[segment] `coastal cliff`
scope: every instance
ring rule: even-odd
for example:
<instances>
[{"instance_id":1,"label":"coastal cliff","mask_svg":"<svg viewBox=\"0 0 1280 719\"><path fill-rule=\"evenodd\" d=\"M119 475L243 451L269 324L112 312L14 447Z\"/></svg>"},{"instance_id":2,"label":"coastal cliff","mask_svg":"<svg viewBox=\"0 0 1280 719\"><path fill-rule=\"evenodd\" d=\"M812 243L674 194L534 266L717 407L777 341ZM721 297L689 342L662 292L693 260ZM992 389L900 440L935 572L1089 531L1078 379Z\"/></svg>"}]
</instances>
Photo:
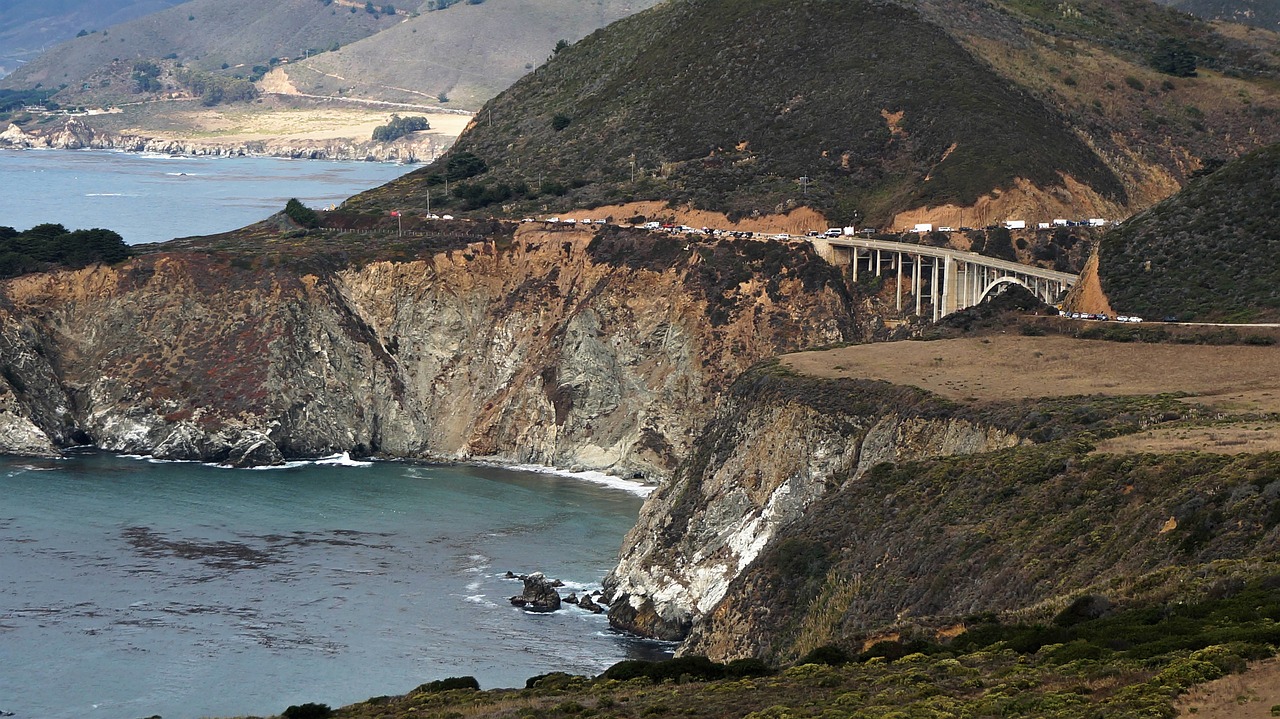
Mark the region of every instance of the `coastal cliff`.
<instances>
[{"instance_id":1,"label":"coastal cliff","mask_svg":"<svg viewBox=\"0 0 1280 719\"><path fill-rule=\"evenodd\" d=\"M452 145L452 137L427 134L402 139L392 142L362 141L346 138L304 140L298 139L270 139L246 141L227 141L169 138L100 131L73 117L56 126L29 131L12 124L0 136L0 148L23 149L93 149L189 156L230 157L272 157L300 159L418 163L432 161Z\"/></svg>"},{"instance_id":2,"label":"coastal cliff","mask_svg":"<svg viewBox=\"0 0 1280 719\"><path fill-rule=\"evenodd\" d=\"M1224 455L1185 453L1110 455L1095 452L1097 438L1133 433L1159 425L1221 415L1169 395L955 400L915 387L863 379L824 379L797 373L781 361L769 361L750 369L737 381L674 478L651 496L623 546L620 562L604 583L611 596L610 620L621 629L681 643L677 653L725 662L748 657L787 664L827 646L855 655L881 642L939 641L997 617L1024 622L1048 622L1083 594L1096 593L1102 606L1188 601L1274 569L1280 538L1280 492L1275 453Z\"/></svg>"},{"instance_id":3,"label":"coastal cliff","mask_svg":"<svg viewBox=\"0 0 1280 719\"><path fill-rule=\"evenodd\" d=\"M752 363L782 351L862 338L853 299L838 273L803 245L721 241L694 242L613 228L557 232L495 223L454 223L445 240L382 239L396 247L353 259L349 252L319 253L309 245L351 245L318 232L301 240L269 235L255 254L162 245L121 265L28 275L4 283L0 338L6 369L1 382L4 452L39 454L86 441L106 450L249 466L337 452L394 457L479 458L607 471L624 476L664 478L687 453L723 389Z\"/></svg>"},{"instance_id":4,"label":"coastal cliff","mask_svg":"<svg viewBox=\"0 0 1280 719\"><path fill-rule=\"evenodd\" d=\"M985 452L1017 445L1023 440L1009 429L947 415L945 403L918 389L866 381L850 394L836 393L851 402L833 401L828 389L817 388L814 394L797 393L772 374L777 365L754 369L736 383L691 457L675 476L648 499L637 525L625 539L619 565L605 582L615 598L609 617L615 626L664 640L683 640L725 598L730 586L788 526L805 515L819 499L847 484L856 484L868 469L881 463Z\"/></svg>"}]
</instances>

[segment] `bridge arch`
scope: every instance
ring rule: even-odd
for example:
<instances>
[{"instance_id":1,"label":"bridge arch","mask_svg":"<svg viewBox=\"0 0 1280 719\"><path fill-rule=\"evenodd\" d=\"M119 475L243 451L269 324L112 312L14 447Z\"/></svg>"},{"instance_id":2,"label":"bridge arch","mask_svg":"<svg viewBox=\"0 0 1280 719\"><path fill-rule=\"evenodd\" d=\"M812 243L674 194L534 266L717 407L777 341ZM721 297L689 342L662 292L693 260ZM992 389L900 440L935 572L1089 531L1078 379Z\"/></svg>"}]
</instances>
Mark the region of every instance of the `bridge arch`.
<instances>
[{"instance_id":1,"label":"bridge arch","mask_svg":"<svg viewBox=\"0 0 1280 719\"><path fill-rule=\"evenodd\" d=\"M979 295L975 305L985 300L995 291L995 295L1007 289L1006 285L1017 285L1022 287L1041 299L1047 302L1046 298L1042 297L1040 293L1020 279L1012 276L1005 276L996 279L989 283L982 291Z\"/></svg>"}]
</instances>

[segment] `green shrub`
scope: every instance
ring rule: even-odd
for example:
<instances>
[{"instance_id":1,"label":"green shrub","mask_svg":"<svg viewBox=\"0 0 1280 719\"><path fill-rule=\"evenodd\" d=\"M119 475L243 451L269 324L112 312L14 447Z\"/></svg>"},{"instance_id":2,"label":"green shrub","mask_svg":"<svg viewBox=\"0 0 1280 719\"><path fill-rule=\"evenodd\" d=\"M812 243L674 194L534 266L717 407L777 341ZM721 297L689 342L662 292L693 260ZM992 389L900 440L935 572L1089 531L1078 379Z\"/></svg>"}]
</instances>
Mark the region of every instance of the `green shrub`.
<instances>
[{"instance_id":1,"label":"green shrub","mask_svg":"<svg viewBox=\"0 0 1280 719\"><path fill-rule=\"evenodd\" d=\"M851 658L847 652L841 648L833 645L827 645L813 649L798 660L795 665L814 664L823 664L833 666L839 666L850 662Z\"/></svg>"},{"instance_id":2,"label":"green shrub","mask_svg":"<svg viewBox=\"0 0 1280 719\"><path fill-rule=\"evenodd\" d=\"M477 680L471 676L463 676L459 677L451 677L426 683L419 686L415 691L419 693L436 693L453 690L479 690L480 686Z\"/></svg>"},{"instance_id":3,"label":"green shrub","mask_svg":"<svg viewBox=\"0 0 1280 719\"><path fill-rule=\"evenodd\" d=\"M333 711L328 705L319 703L307 703L300 705L292 705L285 709L282 715L286 719L326 719L332 715Z\"/></svg>"}]
</instances>

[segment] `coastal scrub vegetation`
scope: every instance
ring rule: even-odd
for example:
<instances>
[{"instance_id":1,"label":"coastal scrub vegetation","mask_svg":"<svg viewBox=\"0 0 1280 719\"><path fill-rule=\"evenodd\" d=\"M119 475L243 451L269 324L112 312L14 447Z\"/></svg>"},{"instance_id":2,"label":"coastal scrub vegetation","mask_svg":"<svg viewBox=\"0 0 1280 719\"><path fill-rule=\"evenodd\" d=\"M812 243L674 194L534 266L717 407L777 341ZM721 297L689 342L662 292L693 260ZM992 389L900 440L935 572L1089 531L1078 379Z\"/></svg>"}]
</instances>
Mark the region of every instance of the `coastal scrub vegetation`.
<instances>
[{"instance_id":1,"label":"coastal scrub vegetation","mask_svg":"<svg viewBox=\"0 0 1280 719\"><path fill-rule=\"evenodd\" d=\"M70 231L61 224L45 223L20 232L11 227L0 227L0 277L10 277L62 267L77 268L100 262L110 264L122 261L131 255L130 249L119 234L113 231L99 228Z\"/></svg>"},{"instance_id":2,"label":"coastal scrub vegetation","mask_svg":"<svg viewBox=\"0 0 1280 719\"><path fill-rule=\"evenodd\" d=\"M1280 143L1254 152L1190 183L1186 189L1104 236L1099 247L1099 278L1114 309L1151 318L1173 316L1181 320L1244 322L1262 322L1280 320L1280 226Z\"/></svg>"},{"instance_id":3,"label":"coastal scrub vegetation","mask_svg":"<svg viewBox=\"0 0 1280 719\"><path fill-rule=\"evenodd\" d=\"M950 643L887 640L853 653L834 647L820 647L795 664L775 668L753 659L720 664L695 655L659 662L623 661L595 678L557 672L531 677L524 689L429 691L420 688L404 695L378 697L336 710L333 716L351 719L479 716L499 718L592 716L619 719L654 717L713 717L861 719L927 719L992 716L1055 719L1143 717L1172 719L1176 697L1198 684L1245 670L1248 663L1274 655L1280 611L1280 574L1238 586L1200 602L1177 607L1097 612L1106 604L1087 596L1046 626L1002 625L980 614L968 619L967 630Z\"/></svg>"}]
</instances>

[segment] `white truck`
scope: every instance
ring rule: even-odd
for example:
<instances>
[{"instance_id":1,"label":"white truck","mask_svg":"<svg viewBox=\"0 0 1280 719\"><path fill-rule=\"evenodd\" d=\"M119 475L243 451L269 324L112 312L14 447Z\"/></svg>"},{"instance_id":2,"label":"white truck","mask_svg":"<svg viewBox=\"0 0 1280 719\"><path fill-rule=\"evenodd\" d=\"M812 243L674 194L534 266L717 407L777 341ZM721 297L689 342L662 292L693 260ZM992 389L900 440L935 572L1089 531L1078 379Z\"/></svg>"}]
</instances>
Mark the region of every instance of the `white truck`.
<instances>
[{"instance_id":1,"label":"white truck","mask_svg":"<svg viewBox=\"0 0 1280 719\"><path fill-rule=\"evenodd\" d=\"M1011 230L1026 230L1026 220L1007 220L1004 224L1005 228Z\"/></svg>"},{"instance_id":2,"label":"white truck","mask_svg":"<svg viewBox=\"0 0 1280 719\"><path fill-rule=\"evenodd\" d=\"M917 233L928 233L933 231L933 225L930 223L921 223L915 225L912 232Z\"/></svg>"}]
</instances>

